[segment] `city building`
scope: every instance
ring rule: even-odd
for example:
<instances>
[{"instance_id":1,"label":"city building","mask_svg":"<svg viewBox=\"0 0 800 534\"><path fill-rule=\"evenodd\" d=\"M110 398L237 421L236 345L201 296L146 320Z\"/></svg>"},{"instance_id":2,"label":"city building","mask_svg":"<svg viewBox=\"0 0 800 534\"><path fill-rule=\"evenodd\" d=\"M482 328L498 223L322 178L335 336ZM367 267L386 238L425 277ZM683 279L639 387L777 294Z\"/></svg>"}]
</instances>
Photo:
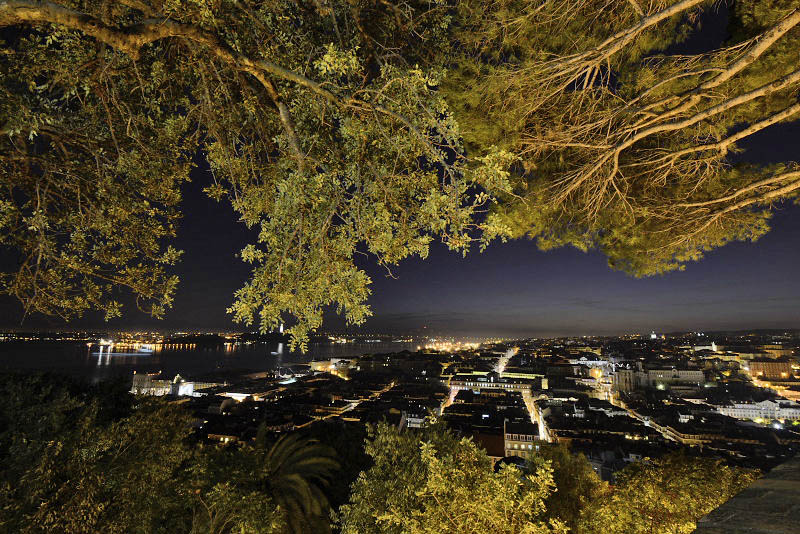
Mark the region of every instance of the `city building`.
<instances>
[{"instance_id":1,"label":"city building","mask_svg":"<svg viewBox=\"0 0 800 534\"><path fill-rule=\"evenodd\" d=\"M485 389L498 389L510 392L517 392L521 393L525 396L529 396L533 388L538 389L541 387L541 379L501 377L497 372L491 372L484 375L456 375L451 378L448 384L452 391L468 390L479 391Z\"/></svg>"},{"instance_id":2,"label":"city building","mask_svg":"<svg viewBox=\"0 0 800 534\"><path fill-rule=\"evenodd\" d=\"M748 362L745 368L753 378L768 379L785 379L793 376L792 362L788 360L764 359L755 359Z\"/></svg>"},{"instance_id":3,"label":"city building","mask_svg":"<svg viewBox=\"0 0 800 534\"><path fill-rule=\"evenodd\" d=\"M179 373L171 380L164 378L159 374L138 373L134 372L132 382L131 393L143 395L162 396L166 395L185 396L200 396L204 394L200 390L216 387L221 385L220 383L191 381L185 380Z\"/></svg>"},{"instance_id":4,"label":"city building","mask_svg":"<svg viewBox=\"0 0 800 534\"><path fill-rule=\"evenodd\" d=\"M788 420L793 421L800 420L800 403L791 401L775 400L764 400L760 402L748 403L731 403L726 405L718 406L717 411L725 415L739 419L758 420L777 420L781 421Z\"/></svg>"},{"instance_id":5,"label":"city building","mask_svg":"<svg viewBox=\"0 0 800 534\"><path fill-rule=\"evenodd\" d=\"M619 368L612 374L612 392L630 392L640 389L652 388L659 389L667 389L674 386L703 386L707 381L705 371L698 369L661 368L641 370L641 369Z\"/></svg>"},{"instance_id":6,"label":"city building","mask_svg":"<svg viewBox=\"0 0 800 534\"><path fill-rule=\"evenodd\" d=\"M505 456L518 456L526 459L532 457L539 450L540 444L538 427L535 423L519 422L515 423L511 422L505 422L503 430L504 434L504 446Z\"/></svg>"}]
</instances>

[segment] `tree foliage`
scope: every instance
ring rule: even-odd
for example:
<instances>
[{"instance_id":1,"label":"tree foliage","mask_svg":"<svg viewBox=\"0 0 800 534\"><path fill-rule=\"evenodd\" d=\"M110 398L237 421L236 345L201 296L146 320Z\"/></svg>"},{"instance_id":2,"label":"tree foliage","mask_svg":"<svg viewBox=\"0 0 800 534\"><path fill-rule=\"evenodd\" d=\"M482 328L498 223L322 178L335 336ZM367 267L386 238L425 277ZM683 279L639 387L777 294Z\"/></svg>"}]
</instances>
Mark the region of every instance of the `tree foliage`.
<instances>
[{"instance_id":1,"label":"tree foliage","mask_svg":"<svg viewBox=\"0 0 800 534\"><path fill-rule=\"evenodd\" d=\"M283 511L291 532L298 533L310 531L322 533L329 530L329 502L323 491L338 472L340 466L332 449L313 440L300 437L297 433L282 436L270 446L265 443L263 437L256 442L253 457L255 464L249 474Z\"/></svg>"},{"instance_id":2,"label":"tree foliage","mask_svg":"<svg viewBox=\"0 0 800 534\"><path fill-rule=\"evenodd\" d=\"M364 452L364 445L366 437L366 429L364 425L354 422L348 422L336 419L325 419L305 428L302 433L303 437L314 440L334 451L334 456L339 465L339 469L336 475L323 489L323 490L333 510L348 502L351 485L362 471L371 466L370 457Z\"/></svg>"},{"instance_id":3,"label":"tree foliage","mask_svg":"<svg viewBox=\"0 0 800 534\"><path fill-rule=\"evenodd\" d=\"M159 316L170 304L177 280L167 270L179 255L167 245L175 230L179 192L198 150L208 159L214 177L205 189L214 199L228 198L245 225L258 230L258 240L240 253L254 270L229 310L237 320L269 330L293 316L293 339L302 342L308 331L321 325L323 307L333 306L354 324L368 317L369 277L353 263L355 255L365 253L387 268L410 255L426 256L431 240L439 238L453 250L465 251L476 238L484 242L507 232L495 217L475 218L495 193L507 188L508 152L491 151L468 166L457 127L439 90L451 14L446 3L412 2L396 5L371 1L138 1L65 0L58 2L14 1L0 2L0 27L4 28L0 109L0 180L0 245L18 254L18 268L3 275L2 290L19 298L28 310L72 316L96 307L116 316L120 307L115 288L128 287L148 312Z\"/></svg>"},{"instance_id":4,"label":"tree foliage","mask_svg":"<svg viewBox=\"0 0 800 534\"><path fill-rule=\"evenodd\" d=\"M319 489L331 479L338 467L329 449L295 435L270 443L261 435L255 443L229 447L205 446L192 438L193 418L182 406L145 397L134 398L120 388L87 387L46 376L0 375L0 465L0 531L36 534L53 531L68 534L104 532L148 534L174 532L193 534L283 534L308 531L321 532L328 530L330 509Z\"/></svg>"},{"instance_id":5,"label":"tree foliage","mask_svg":"<svg viewBox=\"0 0 800 534\"><path fill-rule=\"evenodd\" d=\"M365 451L373 458L373 465L362 473L352 486L350 503L338 510L342 534L396 534L486 532L531 533L556 532L630 534L649 533L668 534L691 533L698 519L731 498L757 478L759 472L728 466L721 461L675 454L634 463L617 474L613 486L601 481L583 455L574 455L564 445L546 446L530 460L524 472L507 464L495 470L484 452L468 439L459 439L437 423L419 433L403 432L384 424L370 430Z\"/></svg>"},{"instance_id":6,"label":"tree foliage","mask_svg":"<svg viewBox=\"0 0 800 534\"><path fill-rule=\"evenodd\" d=\"M421 435L398 430L383 423L374 428L365 450L373 458L373 466L361 474L353 486L350 504L339 508L342 534L396 534L471 533L492 532L514 534L566 533L563 523L544 520L545 500L553 489L553 480L549 465L543 464L531 475L524 475L517 467L506 465L497 473L485 452L469 439L459 439L437 424L425 429Z\"/></svg>"},{"instance_id":7,"label":"tree foliage","mask_svg":"<svg viewBox=\"0 0 800 534\"><path fill-rule=\"evenodd\" d=\"M546 463L551 466L554 485L554 489L545 501L546 517L559 520L565 524L571 532L576 532L584 511L591 504L607 495L609 485L601 480L583 454L573 454L567 446L562 444L556 444L541 447L530 463L533 470Z\"/></svg>"},{"instance_id":8,"label":"tree foliage","mask_svg":"<svg viewBox=\"0 0 800 534\"><path fill-rule=\"evenodd\" d=\"M167 532L181 497L175 490L174 474L189 457L190 452L184 441L191 429L190 420L182 411L162 403L146 402L131 411L113 413L102 403L119 396L57 383L54 378L5 375L0 382L3 394L1 439L3 467L0 494L2 509L0 523L5 531L30 533L57 532L74 533L103 532Z\"/></svg>"},{"instance_id":9,"label":"tree foliage","mask_svg":"<svg viewBox=\"0 0 800 534\"><path fill-rule=\"evenodd\" d=\"M515 182L521 200L508 199L497 208L517 236L528 235L545 249L566 244L603 251L612 266L640 276L682 268L687 261L699 259L705 251L734 240L755 239L767 232L771 205L800 191L800 171L794 162L785 162L761 167L734 163L740 141L774 124L800 116L797 92L800 82L795 53L800 32L800 12L794 0L744 0L730 3L731 37L721 48L692 54L673 53L687 36L703 30L701 24L717 16L718 4L702 0L666 0L644 3L634 0L549 0L535 3L508 1L483 2L467 0L460 2L457 35L463 49L445 86L465 135L476 151L496 142L521 158Z\"/></svg>"},{"instance_id":10,"label":"tree foliage","mask_svg":"<svg viewBox=\"0 0 800 534\"><path fill-rule=\"evenodd\" d=\"M201 505L193 507L193 532L235 532L239 531L270 534L290 534L309 531L322 533L329 530L329 508L327 500L321 493L320 488L326 486L339 467L328 448L293 434L269 443L262 428L254 443L230 447L202 447L187 470L187 476Z\"/></svg>"},{"instance_id":11,"label":"tree foliage","mask_svg":"<svg viewBox=\"0 0 800 534\"><path fill-rule=\"evenodd\" d=\"M634 463L619 473L612 491L594 501L583 512L577 531L583 534L637 534L652 533L689 534L695 530L697 520L728 500L750 484L758 477L758 472L728 466L717 460L692 458L679 453L665 456L656 460Z\"/></svg>"},{"instance_id":12,"label":"tree foliage","mask_svg":"<svg viewBox=\"0 0 800 534\"><path fill-rule=\"evenodd\" d=\"M144 311L160 317L171 304L177 281L170 268L181 255L169 245L178 225L180 195L198 153L210 163L211 175L203 187L215 199L228 199L243 223L257 231L257 240L240 252L253 271L228 310L235 319L267 331L288 320L295 343L302 344L330 306L357 325L369 316L370 279L354 260L363 253L387 269L408 256L425 257L434 238L459 252L499 237L528 235L545 249L566 244L602 250L612 266L640 276L673 270L732 240L755 240L767 231L772 205L800 191L800 168L791 161L749 166L736 159L742 140L800 114L795 48L800 34L800 13L794 0L738 0L730 4L730 37L719 49L677 54L683 40L698 31L720 5L708 0L547 0L540 2L330 0L302 2L286 0L67 0L47 2L17 0L0 2L2 37L0 100L0 248L14 255L14 267L0 275L0 290L23 301L26 311L71 317L98 308L110 317L120 314L120 290L127 289Z\"/></svg>"}]
</instances>

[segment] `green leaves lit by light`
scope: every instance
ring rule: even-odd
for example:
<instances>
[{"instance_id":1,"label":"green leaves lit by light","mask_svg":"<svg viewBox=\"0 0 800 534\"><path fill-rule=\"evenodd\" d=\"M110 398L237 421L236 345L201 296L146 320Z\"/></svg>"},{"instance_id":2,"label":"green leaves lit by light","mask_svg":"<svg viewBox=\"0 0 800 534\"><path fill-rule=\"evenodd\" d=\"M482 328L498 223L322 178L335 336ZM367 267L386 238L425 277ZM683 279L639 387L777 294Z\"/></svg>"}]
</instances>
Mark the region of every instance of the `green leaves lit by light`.
<instances>
[{"instance_id":1,"label":"green leaves lit by light","mask_svg":"<svg viewBox=\"0 0 800 534\"><path fill-rule=\"evenodd\" d=\"M350 503L340 509L340 521L343 534L430 534L446 532L495 532L499 534L564 534L567 530L559 520L544 520L544 501L554 488L551 467L545 462L528 476L514 466L503 466L497 473L493 468L493 463L472 440L456 438L437 423L419 433L403 432L381 423L372 433L365 450L373 458L373 466L361 474L353 486Z\"/></svg>"},{"instance_id":2,"label":"green leaves lit by light","mask_svg":"<svg viewBox=\"0 0 800 534\"><path fill-rule=\"evenodd\" d=\"M4 91L0 106L4 118L2 154L10 207L3 210L2 244L23 252L26 267L3 278L3 290L18 297L30 310L72 317L95 307L112 316L120 311L114 288L128 287L150 313L157 316L170 306L176 282L165 269L178 258L164 249L176 226L181 184L187 177L193 155L202 150L211 166L212 184L199 184L214 200L228 198L241 220L259 233L257 241L241 251L241 258L253 266L252 276L229 309L235 319L268 331L287 321L295 346L304 344L308 333L322 324L324 308L331 306L356 325L368 318L369 277L355 265L355 256L364 253L386 267L413 255L424 257L435 238L463 254L473 242L508 236L508 227L480 211L508 186L509 153L490 150L473 163L466 158L459 129L438 86L445 74L451 14L445 3L413 3L393 7L337 1L305 7L293 2L262 3L227 0L214 3L189 0L156 3L81 4L82 12L40 11L28 24L36 30L8 45L13 53L3 55ZM15 25L21 20L2 13L0 23ZM31 17L31 11L12 12L13 16ZM31 201L37 191L45 207ZM9 230L25 224L26 234ZM98 26L109 30L96 39Z\"/></svg>"},{"instance_id":3,"label":"green leaves lit by light","mask_svg":"<svg viewBox=\"0 0 800 534\"><path fill-rule=\"evenodd\" d=\"M713 7L705 0L666 0L642 5L638 2L548 1L536 3L464 1L459 2L455 33L461 46L443 87L473 152L495 144L519 156L511 181L517 196L503 197L494 210L515 237L530 236L544 249L571 244L582 250L597 249L607 255L611 266L641 277L680 269L709 250L735 240L755 240L767 231L771 204L796 196L800 188L800 171L790 162L768 166L733 164L739 141L781 121L798 119L800 108L795 97L800 81L792 45L800 34L800 12L793 0L736 2L731 9L731 39L712 50L688 54L664 55L717 15L700 13Z\"/></svg>"}]
</instances>

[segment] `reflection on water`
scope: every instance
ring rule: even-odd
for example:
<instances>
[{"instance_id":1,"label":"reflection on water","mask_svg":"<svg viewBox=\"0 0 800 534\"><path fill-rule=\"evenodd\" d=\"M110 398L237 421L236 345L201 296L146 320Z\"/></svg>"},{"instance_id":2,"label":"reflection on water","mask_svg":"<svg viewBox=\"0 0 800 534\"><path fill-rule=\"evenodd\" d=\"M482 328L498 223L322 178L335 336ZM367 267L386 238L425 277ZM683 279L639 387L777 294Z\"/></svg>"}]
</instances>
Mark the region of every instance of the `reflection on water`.
<instances>
[{"instance_id":1,"label":"reflection on water","mask_svg":"<svg viewBox=\"0 0 800 534\"><path fill-rule=\"evenodd\" d=\"M14 343L0 344L0 370L26 369L57 372L84 378L93 382L121 376L129 376L134 372L163 372L170 376L176 373L191 377L222 370L263 371L297 363L305 363L314 359L345 358L371 353L381 353L416 349L416 343L383 343L310 344L307 353L290 352L283 343L229 344L215 348L174 345L149 352L138 353L126 351L115 352L75 343Z\"/></svg>"}]
</instances>

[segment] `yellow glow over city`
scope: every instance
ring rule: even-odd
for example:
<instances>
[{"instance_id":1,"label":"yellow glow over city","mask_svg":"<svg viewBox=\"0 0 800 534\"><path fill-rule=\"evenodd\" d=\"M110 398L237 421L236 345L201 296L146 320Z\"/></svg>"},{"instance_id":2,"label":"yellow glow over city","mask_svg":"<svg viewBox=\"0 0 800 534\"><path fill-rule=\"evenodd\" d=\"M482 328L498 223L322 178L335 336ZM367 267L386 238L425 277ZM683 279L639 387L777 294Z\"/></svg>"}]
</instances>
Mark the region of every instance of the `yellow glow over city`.
<instances>
[{"instance_id":1,"label":"yellow glow over city","mask_svg":"<svg viewBox=\"0 0 800 534\"><path fill-rule=\"evenodd\" d=\"M463 350L475 350L482 344L477 342L472 342L450 341L432 339L422 347L427 350L434 350L444 352L455 352Z\"/></svg>"}]
</instances>

